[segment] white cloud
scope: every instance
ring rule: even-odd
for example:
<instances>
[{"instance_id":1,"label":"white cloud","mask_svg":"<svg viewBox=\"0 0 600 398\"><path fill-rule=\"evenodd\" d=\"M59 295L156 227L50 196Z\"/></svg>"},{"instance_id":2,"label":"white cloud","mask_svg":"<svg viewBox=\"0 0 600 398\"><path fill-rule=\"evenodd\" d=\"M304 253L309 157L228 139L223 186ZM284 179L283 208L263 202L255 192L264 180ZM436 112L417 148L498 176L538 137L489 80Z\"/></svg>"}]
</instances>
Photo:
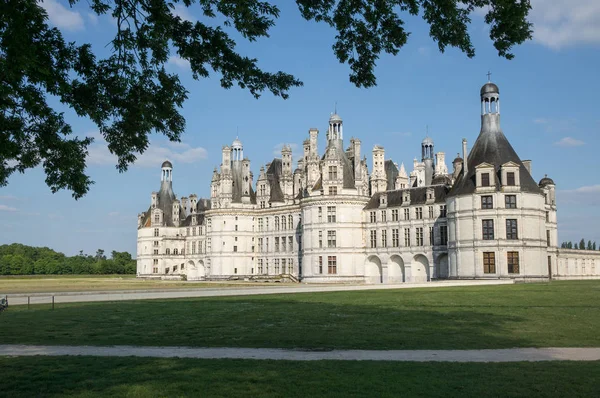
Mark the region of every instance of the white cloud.
<instances>
[{"instance_id":1,"label":"white cloud","mask_svg":"<svg viewBox=\"0 0 600 398\"><path fill-rule=\"evenodd\" d=\"M6 205L0 204L0 211L7 211L12 212L17 211L17 208L8 206Z\"/></svg>"},{"instance_id":2,"label":"white cloud","mask_svg":"<svg viewBox=\"0 0 600 398\"><path fill-rule=\"evenodd\" d=\"M110 217L115 217L119 215L120 213L116 211L112 211L114 212L109 212L108 215Z\"/></svg>"},{"instance_id":3,"label":"white cloud","mask_svg":"<svg viewBox=\"0 0 600 398\"><path fill-rule=\"evenodd\" d=\"M94 13L87 12L87 18L88 18L92 25L96 26L98 23L98 16Z\"/></svg>"},{"instance_id":4,"label":"white cloud","mask_svg":"<svg viewBox=\"0 0 600 398\"><path fill-rule=\"evenodd\" d=\"M418 54L425 57L428 57L431 53L430 49L428 47L422 46L417 49Z\"/></svg>"},{"instance_id":5,"label":"white cloud","mask_svg":"<svg viewBox=\"0 0 600 398\"><path fill-rule=\"evenodd\" d=\"M590 186L583 186L579 188L572 190L559 190L557 193L557 200L560 205L568 204L573 205L584 206L588 205L595 206L600 205L600 185L592 185Z\"/></svg>"},{"instance_id":6,"label":"white cloud","mask_svg":"<svg viewBox=\"0 0 600 398\"><path fill-rule=\"evenodd\" d=\"M0 200L19 200L19 198L15 196L11 195L0 195Z\"/></svg>"},{"instance_id":7,"label":"white cloud","mask_svg":"<svg viewBox=\"0 0 600 398\"><path fill-rule=\"evenodd\" d=\"M572 147L585 145L585 142L579 140L572 137L565 137L560 140L554 143L555 146L566 147Z\"/></svg>"},{"instance_id":8,"label":"white cloud","mask_svg":"<svg viewBox=\"0 0 600 398\"><path fill-rule=\"evenodd\" d=\"M169 57L168 63L176 66L183 69L190 69L190 62L187 60L182 58L177 55L175 55Z\"/></svg>"},{"instance_id":9,"label":"white cloud","mask_svg":"<svg viewBox=\"0 0 600 398\"><path fill-rule=\"evenodd\" d=\"M537 118L532 121L536 124L540 124L544 125L548 123L549 121L547 119L543 118Z\"/></svg>"},{"instance_id":10,"label":"white cloud","mask_svg":"<svg viewBox=\"0 0 600 398\"><path fill-rule=\"evenodd\" d=\"M176 4L174 8L174 10L172 10L172 14L179 17L183 20L191 21L192 22L196 21L196 17L195 19L190 13L188 9L188 8L181 4Z\"/></svg>"},{"instance_id":11,"label":"white cloud","mask_svg":"<svg viewBox=\"0 0 600 398\"><path fill-rule=\"evenodd\" d=\"M190 164L207 158L207 152L205 148L199 147L194 147L185 143L175 143L169 142L163 145L155 143L151 143L148 148L143 154L139 155L133 166L147 168L160 167L160 164L167 159L175 163L186 164ZM117 162L117 157L110 153L105 143L95 143L101 141L99 140L90 146L88 156L88 164L101 166L106 165L116 166Z\"/></svg>"},{"instance_id":12,"label":"white cloud","mask_svg":"<svg viewBox=\"0 0 600 398\"><path fill-rule=\"evenodd\" d=\"M84 20L80 13L76 11L72 11L65 7L62 3L55 0L43 0L40 5L45 9L48 14L50 22L58 28L73 31L82 30L84 27Z\"/></svg>"},{"instance_id":13,"label":"white cloud","mask_svg":"<svg viewBox=\"0 0 600 398\"><path fill-rule=\"evenodd\" d=\"M578 44L600 44L600 1L596 0L531 0L532 8L529 18L534 25L534 40L550 48L557 49Z\"/></svg>"}]
</instances>

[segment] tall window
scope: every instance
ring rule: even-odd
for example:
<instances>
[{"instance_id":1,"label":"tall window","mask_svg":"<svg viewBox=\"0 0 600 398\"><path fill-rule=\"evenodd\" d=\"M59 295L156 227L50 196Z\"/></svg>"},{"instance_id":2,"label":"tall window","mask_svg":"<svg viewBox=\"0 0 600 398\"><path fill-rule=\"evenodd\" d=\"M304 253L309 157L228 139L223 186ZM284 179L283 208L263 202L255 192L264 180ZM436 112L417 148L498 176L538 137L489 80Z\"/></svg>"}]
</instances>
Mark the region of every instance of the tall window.
<instances>
[{"instance_id":1,"label":"tall window","mask_svg":"<svg viewBox=\"0 0 600 398\"><path fill-rule=\"evenodd\" d=\"M493 252L484 252L483 254L483 258L484 274L487 274L496 273L495 264L495 253Z\"/></svg>"},{"instance_id":2,"label":"tall window","mask_svg":"<svg viewBox=\"0 0 600 398\"><path fill-rule=\"evenodd\" d=\"M381 213L381 220L382 222L386 222L387 220L387 212L386 210L382 210Z\"/></svg>"},{"instance_id":3,"label":"tall window","mask_svg":"<svg viewBox=\"0 0 600 398\"><path fill-rule=\"evenodd\" d=\"M411 245L410 236L410 229L405 227L404 232L405 246L407 247Z\"/></svg>"},{"instance_id":4,"label":"tall window","mask_svg":"<svg viewBox=\"0 0 600 398\"><path fill-rule=\"evenodd\" d=\"M382 246L383 248L387 247L387 230L382 230Z\"/></svg>"},{"instance_id":5,"label":"tall window","mask_svg":"<svg viewBox=\"0 0 600 398\"><path fill-rule=\"evenodd\" d=\"M318 264L319 274L322 274L323 272L323 257L321 256L319 256L318 260Z\"/></svg>"},{"instance_id":6,"label":"tall window","mask_svg":"<svg viewBox=\"0 0 600 398\"><path fill-rule=\"evenodd\" d=\"M513 172L507 172L506 176L507 178L507 186L515 186L515 173Z\"/></svg>"},{"instance_id":7,"label":"tall window","mask_svg":"<svg viewBox=\"0 0 600 398\"><path fill-rule=\"evenodd\" d=\"M159 241L154 241L153 244L155 246L159 246Z\"/></svg>"},{"instance_id":8,"label":"tall window","mask_svg":"<svg viewBox=\"0 0 600 398\"><path fill-rule=\"evenodd\" d=\"M507 256L508 272L510 274L516 274L520 273L519 266L519 253L517 252L507 252Z\"/></svg>"},{"instance_id":9,"label":"tall window","mask_svg":"<svg viewBox=\"0 0 600 398\"><path fill-rule=\"evenodd\" d=\"M446 205L441 205L440 208L440 216L441 218L445 218L447 215L447 210Z\"/></svg>"},{"instance_id":10,"label":"tall window","mask_svg":"<svg viewBox=\"0 0 600 398\"><path fill-rule=\"evenodd\" d=\"M548 230L546 230L547 246L551 246L550 237L550 231Z\"/></svg>"},{"instance_id":11,"label":"tall window","mask_svg":"<svg viewBox=\"0 0 600 398\"><path fill-rule=\"evenodd\" d=\"M519 239L518 238L517 223L517 219L507 219L506 222L506 239L513 240Z\"/></svg>"},{"instance_id":12,"label":"tall window","mask_svg":"<svg viewBox=\"0 0 600 398\"><path fill-rule=\"evenodd\" d=\"M275 237L275 252L279 252L279 237Z\"/></svg>"},{"instance_id":13,"label":"tall window","mask_svg":"<svg viewBox=\"0 0 600 398\"><path fill-rule=\"evenodd\" d=\"M481 208L484 209L493 209L493 197L488 195L481 197Z\"/></svg>"},{"instance_id":14,"label":"tall window","mask_svg":"<svg viewBox=\"0 0 600 398\"><path fill-rule=\"evenodd\" d=\"M328 274L337 274L337 260L336 256L328 256Z\"/></svg>"},{"instance_id":15,"label":"tall window","mask_svg":"<svg viewBox=\"0 0 600 398\"><path fill-rule=\"evenodd\" d=\"M155 254L153 255L158 255L159 254L159 250L158 249L154 249L153 253Z\"/></svg>"},{"instance_id":16,"label":"tall window","mask_svg":"<svg viewBox=\"0 0 600 398\"><path fill-rule=\"evenodd\" d=\"M417 228L416 229L416 245L418 246L422 246L424 245L423 240L423 228L421 227Z\"/></svg>"},{"instance_id":17,"label":"tall window","mask_svg":"<svg viewBox=\"0 0 600 398\"><path fill-rule=\"evenodd\" d=\"M321 222L322 222L322 207L318 207L318 221Z\"/></svg>"},{"instance_id":18,"label":"tall window","mask_svg":"<svg viewBox=\"0 0 600 398\"><path fill-rule=\"evenodd\" d=\"M434 207L432 206L430 206L428 207L429 211L429 217L430 219L434 218Z\"/></svg>"},{"instance_id":19,"label":"tall window","mask_svg":"<svg viewBox=\"0 0 600 398\"><path fill-rule=\"evenodd\" d=\"M322 231L320 231L318 232L319 248L322 248L323 246L323 235Z\"/></svg>"},{"instance_id":20,"label":"tall window","mask_svg":"<svg viewBox=\"0 0 600 398\"><path fill-rule=\"evenodd\" d=\"M293 251L293 238L294 237L290 236L288 238L288 247L289 251Z\"/></svg>"},{"instance_id":21,"label":"tall window","mask_svg":"<svg viewBox=\"0 0 600 398\"><path fill-rule=\"evenodd\" d=\"M261 233L263 230L263 218L258 218L258 229Z\"/></svg>"},{"instance_id":22,"label":"tall window","mask_svg":"<svg viewBox=\"0 0 600 398\"><path fill-rule=\"evenodd\" d=\"M404 211L404 219L406 220L410 220L410 210L409 208L405 208Z\"/></svg>"},{"instance_id":23,"label":"tall window","mask_svg":"<svg viewBox=\"0 0 600 398\"><path fill-rule=\"evenodd\" d=\"M327 231L327 235L328 247L331 248L335 248L336 246L336 231Z\"/></svg>"},{"instance_id":24,"label":"tall window","mask_svg":"<svg viewBox=\"0 0 600 398\"><path fill-rule=\"evenodd\" d=\"M514 209L517 207L516 200L516 195L505 195L505 208Z\"/></svg>"},{"instance_id":25,"label":"tall window","mask_svg":"<svg viewBox=\"0 0 600 398\"><path fill-rule=\"evenodd\" d=\"M259 253L263 251L263 238L258 238L258 251Z\"/></svg>"},{"instance_id":26,"label":"tall window","mask_svg":"<svg viewBox=\"0 0 600 398\"><path fill-rule=\"evenodd\" d=\"M286 216L281 216L281 228L282 230L286 230L287 229Z\"/></svg>"},{"instance_id":27,"label":"tall window","mask_svg":"<svg viewBox=\"0 0 600 398\"><path fill-rule=\"evenodd\" d=\"M274 270L275 274L279 274L280 272L280 261L279 259L275 259L274 262Z\"/></svg>"},{"instance_id":28,"label":"tall window","mask_svg":"<svg viewBox=\"0 0 600 398\"><path fill-rule=\"evenodd\" d=\"M397 221L399 220L398 215L398 209L393 209L392 212L392 221Z\"/></svg>"},{"instance_id":29,"label":"tall window","mask_svg":"<svg viewBox=\"0 0 600 398\"><path fill-rule=\"evenodd\" d=\"M434 227L429 227L429 243L432 247L434 244Z\"/></svg>"},{"instance_id":30,"label":"tall window","mask_svg":"<svg viewBox=\"0 0 600 398\"><path fill-rule=\"evenodd\" d=\"M370 214L370 221L371 223L375 223L376 221L376 213L375 211L371 211Z\"/></svg>"},{"instance_id":31,"label":"tall window","mask_svg":"<svg viewBox=\"0 0 600 398\"><path fill-rule=\"evenodd\" d=\"M393 247L399 247L399 229L395 228L396 229L392 229L392 239Z\"/></svg>"},{"instance_id":32,"label":"tall window","mask_svg":"<svg viewBox=\"0 0 600 398\"><path fill-rule=\"evenodd\" d=\"M550 216L549 211L544 212L547 214L545 214L546 218L546 222L550 222Z\"/></svg>"},{"instance_id":33,"label":"tall window","mask_svg":"<svg viewBox=\"0 0 600 398\"><path fill-rule=\"evenodd\" d=\"M289 229L294 229L293 222L293 216L291 215L288 216L288 221Z\"/></svg>"},{"instance_id":34,"label":"tall window","mask_svg":"<svg viewBox=\"0 0 600 398\"><path fill-rule=\"evenodd\" d=\"M280 224L278 215L277 217L276 215L274 219L275 229L276 231L280 229Z\"/></svg>"},{"instance_id":35,"label":"tall window","mask_svg":"<svg viewBox=\"0 0 600 398\"><path fill-rule=\"evenodd\" d=\"M327 219L328 223L335 223L336 221L336 207L334 206L328 206L327 209Z\"/></svg>"},{"instance_id":36,"label":"tall window","mask_svg":"<svg viewBox=\"0 0 600 398\"><path fill-rule=\"evenodd\" d=\"M494 238L494 224L493 220L483 220L482 223L482 239L485 240L493 240Z\"/></svg>"},{"instance_id":37,"label":"tall window","mask_svg":"<svg viewBox=\"0 0 600 398\"><path fill-rule=\"evenodd\" d=\"M415 209L416 213L416 219L422 219L423 217L423 211L422 207L418 207Z\"/></svg>"},{"instance_id":38,"label":"tall window","mask_svg":"<svg viewBox=\"0 0 600 398\"><path fill-rule=\"evenodd\" d=\"M440 244L443 245L447 245L448 239L448 235L447 226L440 226Z\"/></svg>"},{"instance_id":39,"label":"tall window","mask_svg":"<svg viewBox=\"0 0 600 398\"><path fill-rule=\"evenodd\" d=\"M156 228L154 230L154 237L158 237L159 235L159 230L160 229Z\"/></svg>"},{"instance_id":40,"label":"tall window","mask_svg":"<svg viewBox=\"0 0 600 398\"><path fill-rule=\"evenodd\" d=\"M337 166L329 166L328 170L329 172L329 180L337 180Z\"/></svg>"},{"instance_id":41,"label":"tall window","mask_svg":"<svg viewBox=\"0 0 600 398\"><path fill-rule=\"evenodd\" d=\"M371 231L370 232L370 240L371 248L376 248L377 246L377 231L373 230Z\"/></svg>"},{"instance_id":42,"label":"tall window","mask_svg":"<svg viewBox=\"0 0 600 398\"><path fill-rule=\"evenodd\" d=\"M153 261L153 265L158 265L158 259L154 259Z\"/></svg>"},{"instance_id":43,"label":"tall window","mask_svg":"<svg viewBox=\"0 0 600 398\"><path fill-rule=\"evenodd\" d=\"M155 214L154 219L155 223L159 223L160 221L160 214L156 213L158 214Z\"/></svg>"},{"instance_id":44,"label":"tall window","mask_svg":"<svg viewBox=\"0 0 600 398\"><path fill-rule=\"evenodd\" d=\"M484 187L489 187L490 185L490 174L488 173L482 173L481 176L481 186Z\"/></svg>"},{"instance_id":45,"label":"tall window","mask_svg":"<svg viewBox=\"0 0 600 398\"><path fill-rule=\"evenodd\" d=\"M337 187L335 186L330 186L329 189L329 195L337 195Z\"/></svg>"},{"instance_id":46,"label":"tall window","mask_svg":"<svg viewBox=\"0 0 600 398\"><path fill-rule=\"evenodd\" d=\"M167 248L165 253L167 254L165 255L170 255L170 250L171 249Z\"/></svg>"},{"instance_id":47,"label":"tall window","mask_svg":"<svg viewBox=\"0 0 600 398\"><path fill-rule=\"evenodd\" d=\"M281 237L281 250L282 252L286 252L287 251L286 244L286 237Z\"/></svg>"},{"instance_id":48,"label":"tall window","mask_svg":"<svg viewBox=\"0 0 600 398\"><path fill-rule=\"evenodd\" d=\"M195 242L192 242L192 254L196 254L196 246Z\"/></svg>"}]
</instances>

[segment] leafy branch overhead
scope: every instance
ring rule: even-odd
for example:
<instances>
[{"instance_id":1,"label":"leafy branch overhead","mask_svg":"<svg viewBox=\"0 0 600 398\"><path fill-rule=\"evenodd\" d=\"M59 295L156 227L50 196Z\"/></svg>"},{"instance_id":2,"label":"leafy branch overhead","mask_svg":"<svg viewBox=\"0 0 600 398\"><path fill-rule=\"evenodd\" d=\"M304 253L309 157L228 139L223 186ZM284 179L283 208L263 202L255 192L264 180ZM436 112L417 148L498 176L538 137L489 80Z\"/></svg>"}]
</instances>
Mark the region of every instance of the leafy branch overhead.
<instances>
[{"instance_id":1,"label":"leafy branch overhead","mask_svg":"<svg viewBox=\"0 0 600 398\"><path fill-rule=\"evenodd\" d=\"M268 1L250 0L87 0L94 14L111 16L116 22L116 33L110 44L111 54L106 58L97 58L91 45L66 42L60 30L48 25L48 17L39 0L5 0L0 5L0 130L0 186L7 186L10 174L42 165L46 174L46 182L53 192L68 188L76 199L86 194L93 183L85 172L87 151L92 139L72 137L72 128L61 113L48 103L49 99L57 100L97 125L110 151L118 157L117 169L124 172L148 147L150 134L156 132L178 142L185 128L185 121L179 112L188 94L177 74L166 72L165 65L173 53L188 61L195 79L210 77L211 71L220 77L221 86L227 89L236 85L258 98L265 91L286 99L291 88L303 85L299 79L285 72L268 72L258 66L258 60L240 55L236 50L236 43L227 31L233 29L250 42L268 35L279 15L279 9ZM458 48L471 58L475 53L468 31L472 13L478 8L488 9L484 21L490 25L490 36L500 56L512 59L511 47L531 38L531 24L526 20L531 4L526 0L296 0L302 18L328 24L336 30L333 51L338 60L350 66L350 81L358 87L376 86L375 65L381 53L397 54L409 37L402 18L421 15L430 27L430 34L442 52L449 46ZM194 22L182 19L175 11L175 6L193 7L199 19ZM69 0L71 7L80 1Z\"/></svg>"}]
</instances>

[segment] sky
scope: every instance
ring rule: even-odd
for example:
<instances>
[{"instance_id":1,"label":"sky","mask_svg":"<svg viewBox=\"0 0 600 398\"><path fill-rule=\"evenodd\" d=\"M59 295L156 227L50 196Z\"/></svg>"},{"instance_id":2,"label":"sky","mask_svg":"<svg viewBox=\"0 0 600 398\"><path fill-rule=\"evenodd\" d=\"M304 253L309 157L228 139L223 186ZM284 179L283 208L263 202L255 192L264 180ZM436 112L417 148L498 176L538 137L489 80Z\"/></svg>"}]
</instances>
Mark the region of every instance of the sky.
<instances>
[{"instance_id":1,"label":"sky","mask_svg":"<svg viewBox=\"0 0 600 398\"><path fill-rule=\"evenodd\" d=\"M168 64L169 71L179 74L190 95L181 111L186 120L186 131L180 143L172 143L158 135L152 135L151 146L125 174L115 170L116 158L108 152L94 124L65 108L65 115L77 135L97 138L89 151L87 172L95 182L87 196L75 201L67 190L52 194L39 167L11 177L7 186L0 189L0 244L16 242L36 246L46 246L73 256L81 250L92 254L98 249L136 252L137 214L148 209L152 192L160 188L160 167L165 158L173 161L173 188L178 197L194 194L209 198L212 172L221 162L221 148L239 136L256 178L261 166L279 156L282 144L290 144L296 156L311 127L319 128L319 149L323 151L328 120L335 107L343 119L345 146L353 136L360 139L369 164L373 145L385 146L385 156L412 171L412 160L420 155L420 144L427 131L435 144L434 151L445 151L448 168L461 147L461 140L466 137L470 148L478 136L480 125L479 89L487 80L488 70L501 91L501 127L521 159L531 159L534 179L539 180L546 174L556 182L560 241L588 239L600 242L600 179L597 149L600 145L600 104L596 96L600 88L600 3L596 0L531 0L533 8L529 19L534 23L534 39L514 49L515 58L509 61L497 56L481 13L474 14L470 32L477 54L472 60L456 49L448 48L442 55L428 33L428 27L421 18L406 16L407 28L413 34L397 56L382 55L376 68L377 86L369 89L357 88L349 81L349 67L338 62L331 49L336 32L325 25L303 20L292 1L277 1L281 14L269 36L252 43L236 39L240 53L257 58L264 70L290 72L305 83L303 87L292 89L287 101L265 92L258 101L248 92L236 87L226 90L219 86L218 74L196 82L192 77L187 62L173 55ZM70 8L67 0L47 0L42 3L49 15L50 24L60 27L67 40L90 44L102 55L117 27L109 16L95 16L83 1ZM200 16L196 6L186 9L180 6L175 10L181 17L193 20Z\"/></svg>"}]
</instances>

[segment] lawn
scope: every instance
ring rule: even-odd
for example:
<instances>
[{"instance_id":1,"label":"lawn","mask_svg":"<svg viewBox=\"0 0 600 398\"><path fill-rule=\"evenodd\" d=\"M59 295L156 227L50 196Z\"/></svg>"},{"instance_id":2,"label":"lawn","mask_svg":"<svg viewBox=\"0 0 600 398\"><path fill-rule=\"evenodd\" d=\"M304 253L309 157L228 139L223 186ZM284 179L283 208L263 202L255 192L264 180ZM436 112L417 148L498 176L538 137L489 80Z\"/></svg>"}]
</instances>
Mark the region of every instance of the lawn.
<instances>
[{"instance_id":1,"label":"lawn","mask_svg":"<svg viewBox=\"0 0 600 398\"><path fill-rule=\"evenodd\" d=\"M600 395L600 362L559 362L491 364L372 362L337 362L329 361L309 362L228 360L65 357L1 358L2 380L0 386L0 397L40 397L44 396L95 397L172 397L176 396L215 397L354 397L362 396L385 397L416 396L465 397L497 396L510 397L591 397Z\"/></svg>"},{"instance_id":2,"label":"lawn","mask_svg":"<svg viewBox=\"0 0 600 398\"><path fill-rule=\"evenodd\" d=\"M136 279L134 275L79 276L60 276L29 277L0 277L0 295L6 294L29 293L68 292L91 291L124 290L174 289L188 289L212 287L241 286L263 286L256 283L230 282L226 283L222 282L201 282L169 281Z\"/></svg>"},{"instance_id":3,"label":"lawn","mask_svg":"<svg viewBox=\"0 0 600 398\"><path fill-rule=\"evenodd\" d=\"M71 304L59 304L53 312L48 305L24 306L16 306L1 314L2 344L197 346L269 347L319 349L459 349L529 347L600 346L600 281L578 281L492 286L286 294L273 295Z\"/></svg>"}]
</instances>

